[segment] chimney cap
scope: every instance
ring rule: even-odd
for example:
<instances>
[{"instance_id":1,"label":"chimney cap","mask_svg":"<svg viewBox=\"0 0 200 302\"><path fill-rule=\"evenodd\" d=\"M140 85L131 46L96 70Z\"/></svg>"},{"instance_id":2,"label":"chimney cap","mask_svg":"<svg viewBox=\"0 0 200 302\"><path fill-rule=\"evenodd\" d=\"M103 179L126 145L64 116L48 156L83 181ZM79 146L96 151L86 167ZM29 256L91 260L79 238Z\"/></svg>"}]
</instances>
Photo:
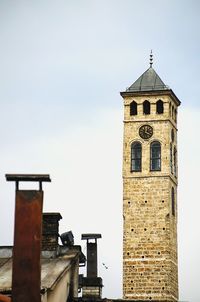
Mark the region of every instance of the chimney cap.
<instances>
[{"instance_id":1,"label":"chimney cap","mask_svg":"<svg viewBox=\"0 0 200 302\"><path fill-rule=\"evenodd\" d=\"M49 174L6 174L5 176L7 181L27 181L31 182L35 181L44 182L51 182L51 180Z\"/></svg>"},{"instance_id":2,"label":"chimney cap","mask_svg":"<svg viewBox=\"0 0 200 302\"><path fill-rule=\"evenodd\" d=\"M6 174L5 176L7 181L14 181L16 184L16 191L20 190L19 189L19 182L22 181L35 182L39 182L39 190L42 191L42 182L51 182L50 176L47 174Z\"/></svg>"},{"instance_id":3,"label":"chimney cap","mask_svg":"<svg viewBox=\"0 0 200 302\"><path fill-rule=\"evenodd\" d=\"M62 218L62 217L60 213L58 212L43 212L42 216L43 214L43 218L48 218L53 217L57 218L57 220L63 219Z\"/></svg>"},{"instance_id":4,"label":"chimney cap","mask_svg":"<svg viewBox=\"0 0 200 302\"><path fill-rule=\"evenodd\" d=\"M88 233L86 234L82 234L81 240L82 238L82 240L97 239L102 238L101 234Z\"/></svg>"}]
</instances>

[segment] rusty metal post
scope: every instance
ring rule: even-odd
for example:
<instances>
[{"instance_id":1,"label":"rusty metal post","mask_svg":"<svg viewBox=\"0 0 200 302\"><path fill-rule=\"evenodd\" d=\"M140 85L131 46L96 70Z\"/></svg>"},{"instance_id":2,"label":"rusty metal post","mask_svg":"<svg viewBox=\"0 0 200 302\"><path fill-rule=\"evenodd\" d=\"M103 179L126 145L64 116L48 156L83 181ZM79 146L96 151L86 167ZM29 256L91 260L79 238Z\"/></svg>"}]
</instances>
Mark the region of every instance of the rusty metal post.
<instances>
[{"instance_id":1,"label":"rusty metal post","mask_svg":"<svg viewBox=\"0 0 200 302\"><path fill-rule=\"evenodd\" d=\"M11 302L11 298L5 295L0 294L0 302Z\"/></svg>"},{"instance_id":2,"label":"rusty metal post","mask_svg":"<svg viewBox=\"0 0 200 302\"><path fill-rule=\"evenodd\" d=\"M42 232L42 215L43 193L42 191L36 191L32 190L28 191L20 191L16 191L15 223L14 239L13 258L12 298L12 302L26 302L30 301L39 302L41 301L40 294L41 270L40 259Z\"/></svg>"},{"instance_id":3,"label":"rusty metal post","mask_svg":"<svg viewBox=\"0 0 200 302\"><path fill-rule=\"evenodd\" d=\"M42 212L43 200L42 181L50 181L49 175L6 175L7 181L16 181L16 193L15 216L14 244L13 251L13 262L12 285L12 302L40 302L41 300L40 292L41 284L41 266L40 259L42 235ZM19 190L19 181L39 181L39 190Z\"/></svg>"}]
</instances>

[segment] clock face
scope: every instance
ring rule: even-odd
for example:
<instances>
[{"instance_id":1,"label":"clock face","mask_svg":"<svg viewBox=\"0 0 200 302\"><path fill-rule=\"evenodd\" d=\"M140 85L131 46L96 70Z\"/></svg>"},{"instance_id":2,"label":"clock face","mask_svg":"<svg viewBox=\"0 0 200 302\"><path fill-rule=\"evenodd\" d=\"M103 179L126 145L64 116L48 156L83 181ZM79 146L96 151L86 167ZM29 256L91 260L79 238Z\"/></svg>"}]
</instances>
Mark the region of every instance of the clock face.
<instances>
[{"instance_id":1,"label":"clock face","mask_svg":"<svg viewBox=\"0 0 200 302\"><path fill-rule=\"evenodd\" d=\"M140 127L139 130L139 134L141 138L145 139L149 139L153 134L153 128L149 125L144 125Z\"/></svg>"}]
</instances>

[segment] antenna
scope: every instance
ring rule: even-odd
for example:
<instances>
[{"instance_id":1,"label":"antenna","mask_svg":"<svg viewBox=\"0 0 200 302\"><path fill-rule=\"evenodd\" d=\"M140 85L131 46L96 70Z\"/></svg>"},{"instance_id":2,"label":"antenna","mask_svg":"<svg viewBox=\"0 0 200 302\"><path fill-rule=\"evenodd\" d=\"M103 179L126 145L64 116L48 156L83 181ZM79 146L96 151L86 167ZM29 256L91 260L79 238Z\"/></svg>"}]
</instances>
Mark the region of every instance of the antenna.
<instances>
[{"instance_id":1,"label":"antenna","mask_svg":"<svg viewBox=\"0 0 200 302\"><path fill-rule=\"evenodd\" d=\"M150 56L150 68L152 68L153 62L153 54L151 49Z\"/></svg>"}]
</instances>

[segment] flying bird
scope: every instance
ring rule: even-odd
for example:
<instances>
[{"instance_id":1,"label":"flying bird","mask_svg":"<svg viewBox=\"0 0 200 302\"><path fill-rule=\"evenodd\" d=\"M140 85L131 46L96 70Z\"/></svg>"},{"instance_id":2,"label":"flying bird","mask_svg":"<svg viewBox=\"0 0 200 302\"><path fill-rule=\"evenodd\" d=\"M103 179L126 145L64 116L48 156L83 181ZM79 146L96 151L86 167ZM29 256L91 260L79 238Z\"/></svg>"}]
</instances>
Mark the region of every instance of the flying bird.
<instances>
[{"instance_id":1,"label":"flying bird","mask_svg":"<svg viewBox=\"0 0 200 302\"><path fill-rule=\"evenodd\" d=\"M108 269L108 266L104 265L106 264L104 263L101 264L106 268L104 269Z\"/></svg>"}]
</instances>

